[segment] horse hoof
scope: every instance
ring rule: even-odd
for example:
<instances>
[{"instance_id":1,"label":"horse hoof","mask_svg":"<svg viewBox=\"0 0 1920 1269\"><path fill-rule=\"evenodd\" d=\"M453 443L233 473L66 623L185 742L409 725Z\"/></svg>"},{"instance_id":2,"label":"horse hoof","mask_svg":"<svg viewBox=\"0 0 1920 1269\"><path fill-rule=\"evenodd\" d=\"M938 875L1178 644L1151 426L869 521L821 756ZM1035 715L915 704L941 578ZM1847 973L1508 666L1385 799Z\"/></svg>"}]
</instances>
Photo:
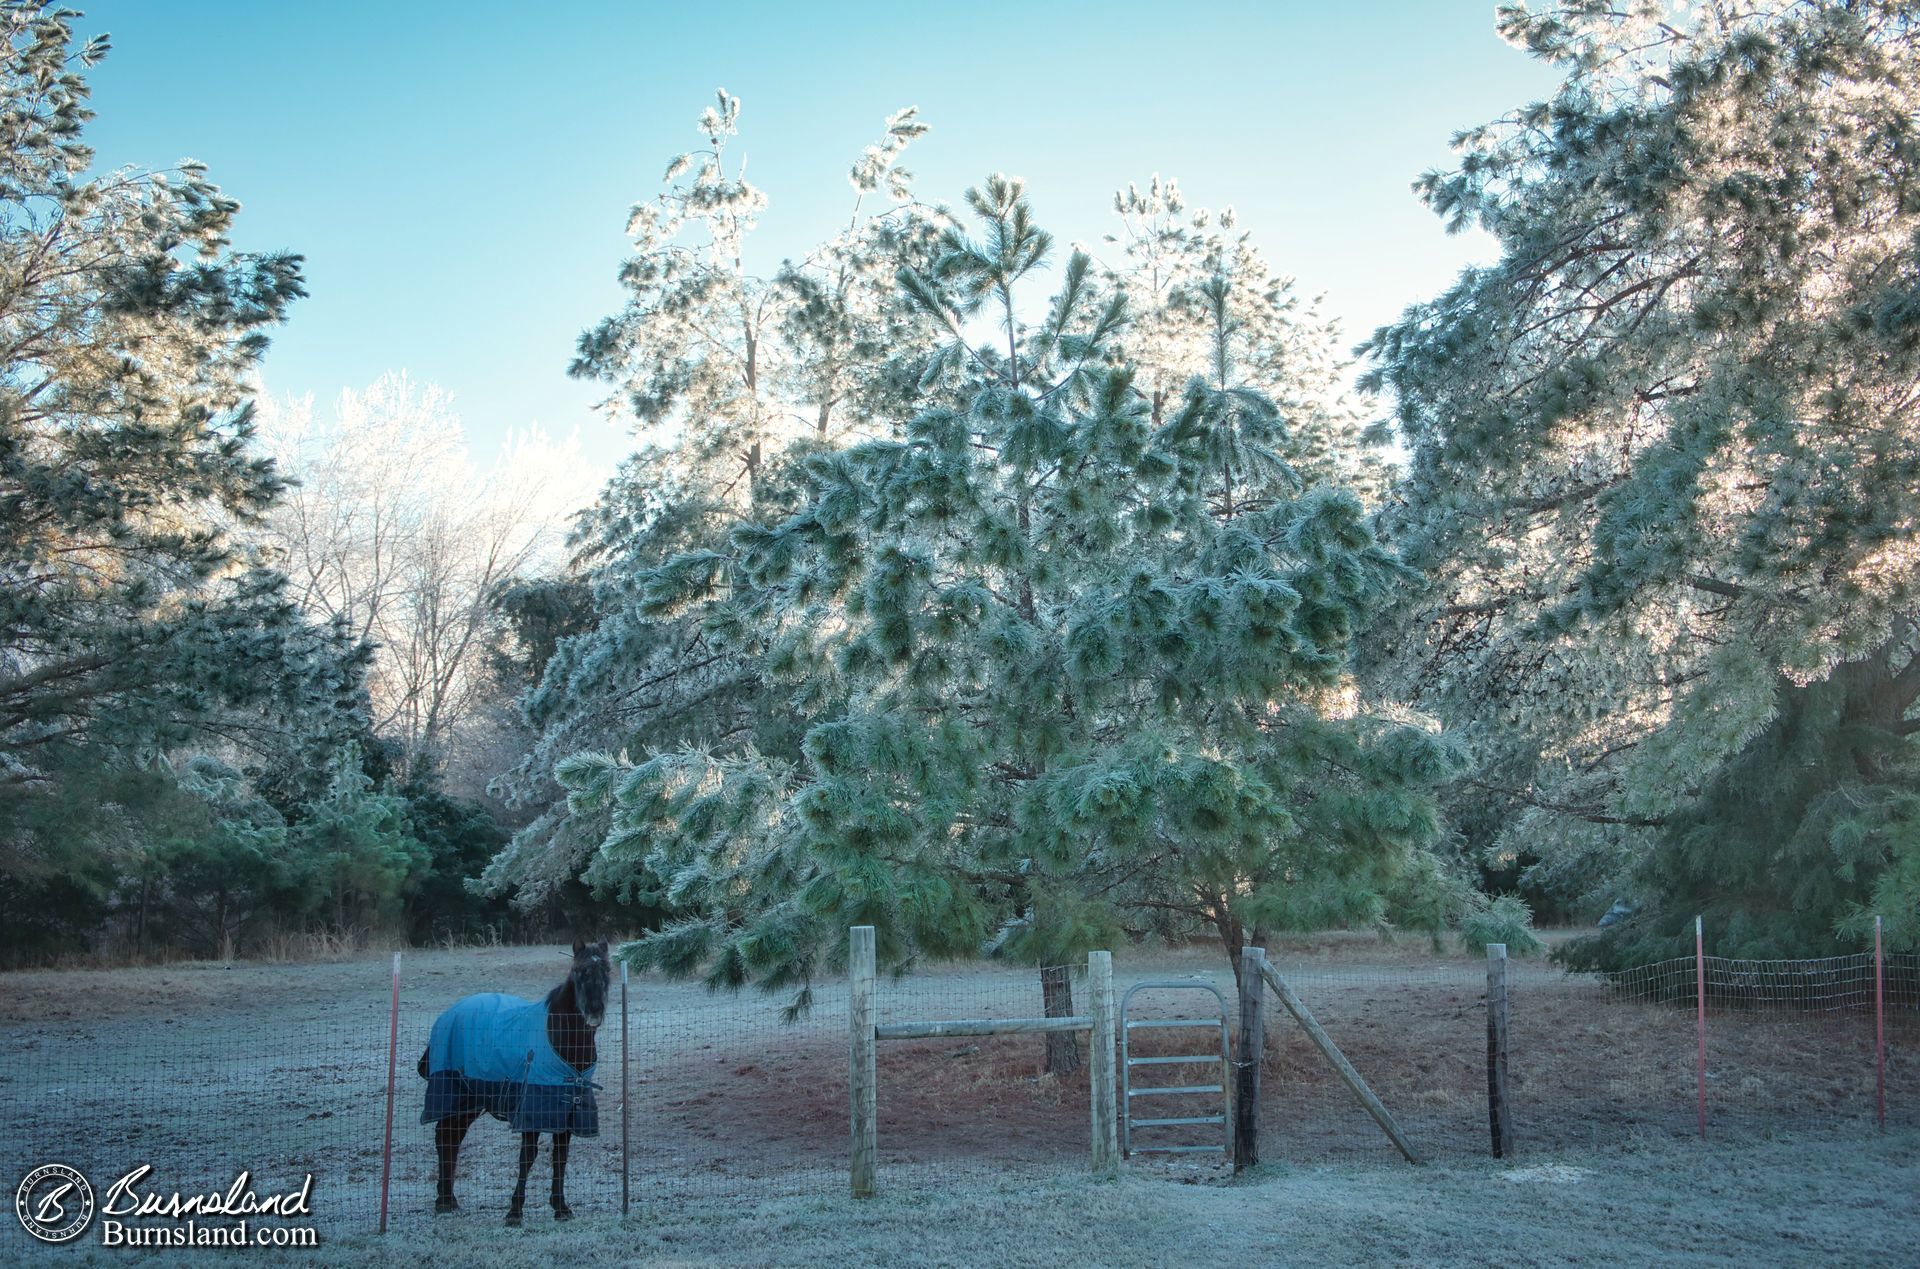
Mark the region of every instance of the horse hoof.
<instances>
[{"instance_id":1,"label":"horse hoof","mask_svg":"<svg viewBox=\"0 0 1920 1269\"><path fill-rule=\"evenodd\" d=\"M571 1209L566 1207L556 1207L554 1210L554 1219L557 1221L566 1221L572 1219L573 1213Z\"/></svg>"},{"instance_id":2,"label":"horse hoof","mask_svg":"<svg viewBox=\"0 0 1920 1269\"><path fill-rule=\"evenodd\" d=\"M452 1213L458 1211L458 1203L452 1199L437 1199L434 1205L434 1213L438 1215Z\"/></svg>"},{"instance_id":3,"label":"horse hoof","mask_svg":"<svg viewBox=\"0 0 1920 1269\"><path fill-rule=\"evenodd\" d=\"M521 1212L517 1210L512 1210L506 1215L505 1224L510 1227L520 1227L523 1223L523 1217Z\"/></svg>"}]
</instances>

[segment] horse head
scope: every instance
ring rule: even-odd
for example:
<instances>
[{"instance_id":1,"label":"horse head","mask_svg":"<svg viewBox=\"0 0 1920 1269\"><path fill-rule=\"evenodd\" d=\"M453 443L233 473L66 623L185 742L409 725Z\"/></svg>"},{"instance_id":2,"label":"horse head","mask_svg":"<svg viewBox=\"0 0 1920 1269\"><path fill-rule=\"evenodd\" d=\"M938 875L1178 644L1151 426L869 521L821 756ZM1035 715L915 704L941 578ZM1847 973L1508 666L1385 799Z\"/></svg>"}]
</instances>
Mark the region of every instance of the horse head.
<instances>
[{"instance_id":1,"label":"horse head","mask_svg":"<svg viewBox=\"0 0 1920 1269\"><path fill-rule=\"evenodd\" d=\"M611 976L609 943L605 941L590 944L576 941L573 946L573 962L570 976L576 1005L588 1026L596 1029L604 1019Z\"/></svg>"}]
</instances>

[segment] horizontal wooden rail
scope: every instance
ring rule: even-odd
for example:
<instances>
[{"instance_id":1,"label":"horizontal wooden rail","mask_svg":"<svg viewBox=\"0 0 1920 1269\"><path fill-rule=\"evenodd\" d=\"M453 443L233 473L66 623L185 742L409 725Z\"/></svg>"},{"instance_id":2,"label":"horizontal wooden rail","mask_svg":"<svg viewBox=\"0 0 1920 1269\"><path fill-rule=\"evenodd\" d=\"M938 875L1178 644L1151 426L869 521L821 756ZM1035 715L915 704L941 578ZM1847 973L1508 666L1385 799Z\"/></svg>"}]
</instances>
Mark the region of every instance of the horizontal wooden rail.
<instances>
[{"instance_id":1,"label":"horizontal wooden rail","mask_svg":"<svg viewBox=\"0 0 1920 1269\"><path fill-rule=\"evenodd\" d=\"M1075 1015L1066 1017L987 1020L949 1020L880 1024L874 1027L875 1038L883 1040L896 1040L1070 1031L1091 1029L1094 1021L1090 1016Z\"/></svg>"},{"instance_id":2,"label":"horizontal wooden rail","mask_svg":"<svg viewBox=\"0 0 1920 1269\"><path fill-rule=\"evenodd\" d=\"M1091 1012L1062 1017L928 1020L879 1024L875 1021L876 944L873 926L856 926L849 929L849 995L851 1134L851 1190L855 1199L874 1195L877 1157L877 1082L876 1041L1090 1031L1092 1044L1089 1107L1093 1173L1100 1179L1117 1178L1119 1156L1114 1062L1117 1044L1111 958L1106 949L1088 952L1086 990Z\"/></svg>"}]
</instances>

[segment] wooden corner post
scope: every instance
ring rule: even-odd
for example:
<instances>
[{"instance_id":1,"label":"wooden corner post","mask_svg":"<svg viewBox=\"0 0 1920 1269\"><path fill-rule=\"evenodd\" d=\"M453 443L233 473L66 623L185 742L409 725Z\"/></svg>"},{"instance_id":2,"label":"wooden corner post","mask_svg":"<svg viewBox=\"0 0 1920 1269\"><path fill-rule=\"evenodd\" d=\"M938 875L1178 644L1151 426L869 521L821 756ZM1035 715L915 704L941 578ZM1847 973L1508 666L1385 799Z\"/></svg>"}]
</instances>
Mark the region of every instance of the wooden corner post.
<instances>
[{"instance_id":1,"label":"wooden corner post","mask_svg":"<svg viewBox=\"0 0 1920 1269\"><path fill-rule=\"evenodd\" d=\"M1508 1033L1507 948L1505 944L1491 943L1486 945L1487 963L1487 1079L1489 1123L1493 1158L1510 1158L1515 1152L1511 1108L1508 1086Z\"/></svg>"},{"instance_id":2,"label":"wooden corner post","mask_svg":"<svg viewBox=\"0 0 1920 1269\"><path fill-rule=\"evenodd\" d=\"M1239 981L1239 1034L1235 1052L1235 1081L1233 1091L1233 1168L1237 1174L1259 1163L1258 1147L1261 1083L1261 1067L1264 1051L1264 1024L1263 1003L1266 990L1262 974L1265 963L1264 949L1249 945L1242 948Z\"/></svg>"},{"instance_id":3,"label":"wooden corner post","mask_svg":"<svg viewBox=\"0 0 1920 1269\"><path fill-rule=\"evenodd\" d=\"M1093 1173L1098 1179L1117 1179L1119 1154L1116 1094L1115 1057L1116 1044L1114 996L1111 953L1105 949L1088 953L1088 989L1091 1017L1090 1093Z\"/></svg>"},{"instance_id":4,"label":"wooden corner post","mask_svg":"<svg viewBox=\"0 0 1920 1269\"><path fill-rule=\"evenodd\" d=\"M875 1195L877 1148L877 1083L874 997L876 974L875 930L873 926L854 926L849 929L849 984L851 1164L851 1193L854 1198L869 1198Z\"/></svg>"}]
</instances>

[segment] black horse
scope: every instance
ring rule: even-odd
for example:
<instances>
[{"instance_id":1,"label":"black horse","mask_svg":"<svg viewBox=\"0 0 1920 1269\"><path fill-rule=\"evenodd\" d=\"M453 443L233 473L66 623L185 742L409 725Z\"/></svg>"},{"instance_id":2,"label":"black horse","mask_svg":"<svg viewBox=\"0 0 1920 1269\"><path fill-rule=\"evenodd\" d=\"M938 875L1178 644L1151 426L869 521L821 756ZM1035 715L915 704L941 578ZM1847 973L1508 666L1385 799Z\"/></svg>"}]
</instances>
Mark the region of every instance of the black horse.
<instances>
[{"instance_id":1,"label":"black horse","mask_svg":"<svg viewBox=\"0 0 1920 1269\"><path fill-rule=\"evenodd\" d=\"M539 1135L545 1131L553 1137L551 1204L557 1221L572 1217L563 1192L571 1137L597 1135L597 1111L591 1079L597 1059L596 1032L604 1017L611 973L608 943L575 943L570 976L538 1003L500 994L471 995L453 1004L436 1021L417 1070L428 1082L422 1123L434 1123L438 1164L436 1214L457 1210L453 1187L459 1150L470 1125L483 1113L493 1114L521 1133L518 1177L506 1219L507 1225L521 1225L528 1176L538 1153Z\"/></svg>"}]
</instances>

